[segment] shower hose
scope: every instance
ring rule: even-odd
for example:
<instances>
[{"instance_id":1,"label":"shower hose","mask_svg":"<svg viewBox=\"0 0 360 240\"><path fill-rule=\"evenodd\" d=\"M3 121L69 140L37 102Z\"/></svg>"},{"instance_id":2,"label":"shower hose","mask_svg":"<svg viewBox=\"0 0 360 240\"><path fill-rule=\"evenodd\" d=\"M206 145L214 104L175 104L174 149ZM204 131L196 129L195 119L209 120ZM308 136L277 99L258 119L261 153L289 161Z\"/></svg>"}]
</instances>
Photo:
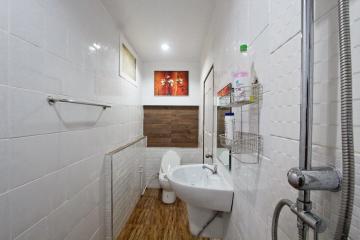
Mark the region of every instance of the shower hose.
<instances>
[{"instance_id":1,"label":"shower hose","mask_svg":"<svg viewBox=\"0 0 360 240\"><path fill-rule=\"evenodd\" d=\"M351 51L350 21L349 6L349 0L338 0L339 33L340 56L341 100L341 125L342 147L342 183L341 187L342 193L339 214L334 240L347 240L349 234L351 223L353 207L354 195L355 167L354 160L353 131L353 121L352 90L352 74ZM292 207L293 203L289 200L284 199L279 202L276 207L274 212L272 224L272 240L277 240L278 236L277 232L280 213L284 206ZM303 240L307 238L299 230L298 240ZM317 232L313 238L317 239Z\"/></svg>"},{"instance_id":2,"label":"shower hose","mask_svg":"<svg viewBox=\"0 0 360 240\"><path fill-rule=\"evenodd\" d=\"M352 87L352 74L351 51L350 21L349 6L349 0L338 0L339 30L340 60L341 93L341 124L342 146L342 157L343 161L342 166L343 170L342 189L342 195L339 215L337 227L334 240L347 240L349 234L351 223L353 207L354 195L355 168L354 159L353 132L353 124Z\"/></svg>"}]
</instances>

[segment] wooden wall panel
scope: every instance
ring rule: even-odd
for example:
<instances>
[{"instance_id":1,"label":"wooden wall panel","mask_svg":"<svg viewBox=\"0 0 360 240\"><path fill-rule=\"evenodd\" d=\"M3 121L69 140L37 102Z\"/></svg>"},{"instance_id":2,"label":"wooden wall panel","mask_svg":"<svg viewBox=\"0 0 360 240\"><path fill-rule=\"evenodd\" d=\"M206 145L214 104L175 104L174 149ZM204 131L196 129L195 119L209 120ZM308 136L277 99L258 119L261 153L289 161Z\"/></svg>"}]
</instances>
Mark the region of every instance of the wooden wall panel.
<instances>
[{"instance_id":1,"label":"wooden wall panel","mask_svg":"<svg viewBox=\"0 0 360 240\"><path fill-rule=\"evenodd\" d=\"M148 139L148 147L198 147L198 134L199 108L196 106L144 106L144 134Z\"/></svg>"}]
</instances>

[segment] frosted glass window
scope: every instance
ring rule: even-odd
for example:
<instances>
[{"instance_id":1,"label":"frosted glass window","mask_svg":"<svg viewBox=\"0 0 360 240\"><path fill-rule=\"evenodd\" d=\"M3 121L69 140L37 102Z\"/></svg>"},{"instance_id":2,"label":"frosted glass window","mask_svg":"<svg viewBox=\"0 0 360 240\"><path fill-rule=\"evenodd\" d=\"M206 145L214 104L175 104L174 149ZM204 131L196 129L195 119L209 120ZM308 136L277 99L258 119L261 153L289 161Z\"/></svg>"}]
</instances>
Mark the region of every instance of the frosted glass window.
<instances>
[{"instance_id":1,"label":"frosted glass window","mask_svg":"<svg viewBox=\"0 0 360 240\"><path fill-rule=\"evenodd\" d=\"M131 52L124 44L121 45L120 58L120 72L123 77L136 81L136 59L134 55Z\"/></svg>"}]
</instances>

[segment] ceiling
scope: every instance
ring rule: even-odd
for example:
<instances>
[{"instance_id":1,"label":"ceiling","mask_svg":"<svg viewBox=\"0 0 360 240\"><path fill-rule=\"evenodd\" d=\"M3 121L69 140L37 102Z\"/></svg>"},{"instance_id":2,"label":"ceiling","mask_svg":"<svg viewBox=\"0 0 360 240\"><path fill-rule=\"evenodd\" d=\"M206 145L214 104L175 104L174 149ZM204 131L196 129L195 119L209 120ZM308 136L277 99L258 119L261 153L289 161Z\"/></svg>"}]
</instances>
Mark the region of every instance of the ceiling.
<instances>
[{"instance_id":1,"label":"ceiling","mask_svg":"<svg viewBox=\"0 0 360 240\"><path fill-rule=\"evenodd\" d=\"M170 60L177 61L190 60L199 61L202 47L214 5L214 0L102 0L107 9L122 30L128 40L135 49L137 53L143 61L155 61ZM165 52L161 50L162 43L168 43L170 47L169 51Z\"/></svg>"}]
</instances>

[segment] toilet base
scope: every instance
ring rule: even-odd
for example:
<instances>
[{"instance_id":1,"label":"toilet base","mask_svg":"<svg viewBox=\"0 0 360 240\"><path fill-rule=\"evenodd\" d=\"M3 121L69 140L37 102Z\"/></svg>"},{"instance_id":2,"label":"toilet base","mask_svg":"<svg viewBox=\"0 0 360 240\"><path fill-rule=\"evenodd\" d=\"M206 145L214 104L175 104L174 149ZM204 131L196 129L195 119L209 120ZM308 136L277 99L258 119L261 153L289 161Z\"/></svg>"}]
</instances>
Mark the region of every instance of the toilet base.
<instances>
[{"instance_id":1,"label":"toilet base","mask_svg":"<svg viewBox=\"0 0 360 240\"><path fill-rule=\"evenodd\" d=\"M162 190L162 202L166 204L171 204L175 202L176 200L176 196L175 192L171 191Z\"/></svg>"}]
</instances>

